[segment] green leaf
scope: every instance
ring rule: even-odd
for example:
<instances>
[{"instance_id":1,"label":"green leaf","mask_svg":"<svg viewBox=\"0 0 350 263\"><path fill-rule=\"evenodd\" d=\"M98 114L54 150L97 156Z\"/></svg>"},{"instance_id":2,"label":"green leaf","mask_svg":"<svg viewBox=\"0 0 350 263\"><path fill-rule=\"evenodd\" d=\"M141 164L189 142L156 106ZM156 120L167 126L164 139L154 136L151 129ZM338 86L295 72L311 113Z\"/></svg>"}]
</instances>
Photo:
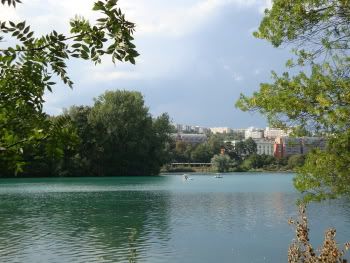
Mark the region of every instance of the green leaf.
<instances>
[{"instance_id":1,"label":"green leaf","mask_svg":"<svg viewBox=\"0 0 350 263\"><path fill-rule=\"evenodd\" d=\"M71 46L74 48L78 48L82 46L82 44L78 43L76 43Z\"/></svg>"}]
</instances>

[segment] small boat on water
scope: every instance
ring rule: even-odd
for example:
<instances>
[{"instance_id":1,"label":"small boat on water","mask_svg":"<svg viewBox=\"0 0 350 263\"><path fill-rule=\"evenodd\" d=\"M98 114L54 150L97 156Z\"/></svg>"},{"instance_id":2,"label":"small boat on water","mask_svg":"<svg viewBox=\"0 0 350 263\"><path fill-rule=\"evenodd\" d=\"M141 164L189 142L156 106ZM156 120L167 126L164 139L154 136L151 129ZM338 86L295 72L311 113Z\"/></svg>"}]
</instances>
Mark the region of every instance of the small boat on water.
<instances>
[{"instance_id":1,"label":"small boat on water","mask_svg":"<svg viewBox=\"0 0 350 263\"><path fill-rule=\"evenodd\" d=\"M182 178L184 179L182 180L192 180L194 179L190 177L186 174L183 174Z\"/></svg>"},{"instance_id":2,"label":"small boat on water","mask_svg":"<svg viewBox=\"0 0 350 263\"><path fill-rule=\"evenodd\" d=\"M223 176L219 173L215 173L217 174L213 177L216 178L223 178Z\"/></svg>"}]
</instances>

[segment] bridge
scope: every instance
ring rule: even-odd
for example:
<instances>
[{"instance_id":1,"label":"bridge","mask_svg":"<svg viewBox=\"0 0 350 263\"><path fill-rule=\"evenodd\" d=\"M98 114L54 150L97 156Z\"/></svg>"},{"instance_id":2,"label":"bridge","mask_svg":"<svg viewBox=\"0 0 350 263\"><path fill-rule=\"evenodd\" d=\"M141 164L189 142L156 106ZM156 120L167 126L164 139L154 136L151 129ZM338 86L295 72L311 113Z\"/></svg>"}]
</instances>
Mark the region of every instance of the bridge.
<instances>
[{"instance_id":1,"label":"bridge","mask_svg":"<svg viewBox=\"0 0 350 263\"><path fill-rule=\"evenodd\" d=\"M210 167L213 165L210 163L192 163L186 162L188 163L170 163L169 166L173 168L180 167Z\"/></svg>"}]
</instances>

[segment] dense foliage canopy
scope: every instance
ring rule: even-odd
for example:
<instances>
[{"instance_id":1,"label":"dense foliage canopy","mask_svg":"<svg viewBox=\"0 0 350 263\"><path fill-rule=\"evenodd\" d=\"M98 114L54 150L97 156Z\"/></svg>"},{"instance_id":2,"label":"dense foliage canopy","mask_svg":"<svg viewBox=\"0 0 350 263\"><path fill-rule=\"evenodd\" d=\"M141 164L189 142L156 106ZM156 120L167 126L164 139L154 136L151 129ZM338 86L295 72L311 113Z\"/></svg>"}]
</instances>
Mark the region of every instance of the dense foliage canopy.
<instances>
[{"instance_id":1,"label":"dense foliage canopy","mask_svg":"<svg viewBox=\"0 0 350 263\"><path fill-rule=\"evenodd\" d=\"M50 122L49 129L54 124L59 126L59 131L36 144L25 144L23 158L25 165L20 176L107 176L130 175L153 175L158 174L162 165L168 161L167 146L170 142L170 133L172 129L167 113L153 119L144 103L143 97L139 92L123 91L107 91L96 99L94 106L72 106L61 115L56 117L46 117ZM11 169L3 167L0 176L12 176ZM62 120L68 124L62 129Z\"/></svg>"},{"instance_id":2,"label":"dense foliage canopy","mask_svg":"<svg viewBox=\"0 0 350 263\"><path fill-rule=\"evenodd\" d=\"M301 72L294 74L285 72L280 76L273 72L273 83L264 83L260 85L260 90L249 97L242 95L236 105L243 110L254 110L265 114L272 125L283 127L292 126L296 135L301 131L328 137L328 148L325 152L315 151L310 154L295 180L295 186L301 191L306 193L305 200L326 198L344 194L350 194L350 144L350 59L349 55L350 47L350 2L346 0L299 0L293 1L275 0L271 9L266 11L265 15L255 36L269 41L277 47L283 44L292 45L296 58L296 62L291 60L286 63L288 67L299 67Z\"/></svg>"},{"instance_id":3,"label":"dense foliage canopy","mask_svg":"<svg viewBox=\"0 0 350 263\"><path fill-rule=\"evenodd\" d=\"M18 23L11 21L0 21L0 38L2 46L9 41L15 45L11 46L0 47L0 168L4 171L11 171L15 173L23 171L23 166L29 163L26 159L27 151L35 151L42 143L57 137L61 133L70 130L69 120L62 117L58 123L54 118L47 118L42 109L44 101L43 95L46 90L51 91L55 83L53 79L59 78L70 87L74 84L67 73L66 60L74 58L89 60L100 64L102 56L107 55L111 56L113 62L120 61L127 61L134 63L138 54L132 41L135 25L127 20L122 12L117 6L117 0L95 1L93 10L100 12L101 15L94 24L81 17L76 17L70 21L70 35L60 34L54 30L46 35L37 36L25 20ZM1 4L7 4L15 7L19 0L2 0Z\"/></svg>"},{"instance_id":4,"label":"dense foliage canopy","mask_svg":"<svg viewBox=\"0 0 350 263\"><path fill-rule=\"evenodd\" d=\"M94 165L97 167L96 175L151 175L158 174L162 165L167 161L167 154L165 151L165 144L170 142L170 134L171 128L168 115L164 114L153 120L143 102L143 96L138 92L120 91L108 91L95 100L95 104L88 117L88 122L95 133L93 138L100 153ZM94 155L95 151L86 153L90 155L87 158Z\"/></svg>"}]
</instances>

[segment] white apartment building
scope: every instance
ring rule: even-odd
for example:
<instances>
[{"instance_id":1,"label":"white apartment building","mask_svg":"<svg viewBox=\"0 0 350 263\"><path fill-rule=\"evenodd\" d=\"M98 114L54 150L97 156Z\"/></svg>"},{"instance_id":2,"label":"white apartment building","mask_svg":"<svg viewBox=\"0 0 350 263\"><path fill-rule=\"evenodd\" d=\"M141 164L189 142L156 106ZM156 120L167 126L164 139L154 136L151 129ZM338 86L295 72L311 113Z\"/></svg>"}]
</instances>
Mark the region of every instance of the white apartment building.
<instances>
[{"instance_id":1,"label":"white apartment building","mask_svg":"<svg viewBox=\"0 0 350 263\"><path fill-rule=\"evenodd\" d=\"M222 133L232 133L232 129L227 127L212 127L214 128L210 128L210 130L213 134Z\"/></svg>"},{"instance_id":2,"label":"white apartment building","mask_svg":"<svg viewBox=\"0 0 350 263\"><path fill-rule=\"evenodd\" d=\"M257 145L257 154L261 155L265 154L266 155L274 156L274 141L262 139L256 139L254 140Z\"/></svg>"},{"instance_id":3,"label":"white apartment building","mask_svg":"<svg viewBox=\"0 0 350 263\"><path fill-rule=\"evenodd\" d=\"M177 124L173 124L173 125L178 133L183 133L181 132L190 133L199 133L203 134L208 132L210 130L207 128L198 126L190 125Z\"/></svg>"},{"instance_id":4,"label":"white apartment building","mask_svg":"<svg viewBox=\"0 0 350 263\"><path fill-rule=\"evenodd\" d=\"M285 137L289 135L290 131L287 131L287 132L282 129L276 128L266 127L264 131L264 137L270 139L274 139L278 137Z\"/></svg>"},{"instance_id":5,"label":"white apartment building","mask_svg":"<svg viewBox=\"0 0 350 263\"><path fill-rule=\"evenodd\" d=\"M202 127L198 127L198 133L206 134L209 130L208 128Z\"/></svg>"},{"instance_id":6,"label":"white apartment building","mask_svg":"<svg viewBox=\"0 0 350 263\"><path fill-rule=\"evenodd\" d=\"M264 138L264 130L262 129L251 127L247 129L246 128L245 135L245 139L251 138L254 139L260 139Z\"/></svg>"}]
</instances>

